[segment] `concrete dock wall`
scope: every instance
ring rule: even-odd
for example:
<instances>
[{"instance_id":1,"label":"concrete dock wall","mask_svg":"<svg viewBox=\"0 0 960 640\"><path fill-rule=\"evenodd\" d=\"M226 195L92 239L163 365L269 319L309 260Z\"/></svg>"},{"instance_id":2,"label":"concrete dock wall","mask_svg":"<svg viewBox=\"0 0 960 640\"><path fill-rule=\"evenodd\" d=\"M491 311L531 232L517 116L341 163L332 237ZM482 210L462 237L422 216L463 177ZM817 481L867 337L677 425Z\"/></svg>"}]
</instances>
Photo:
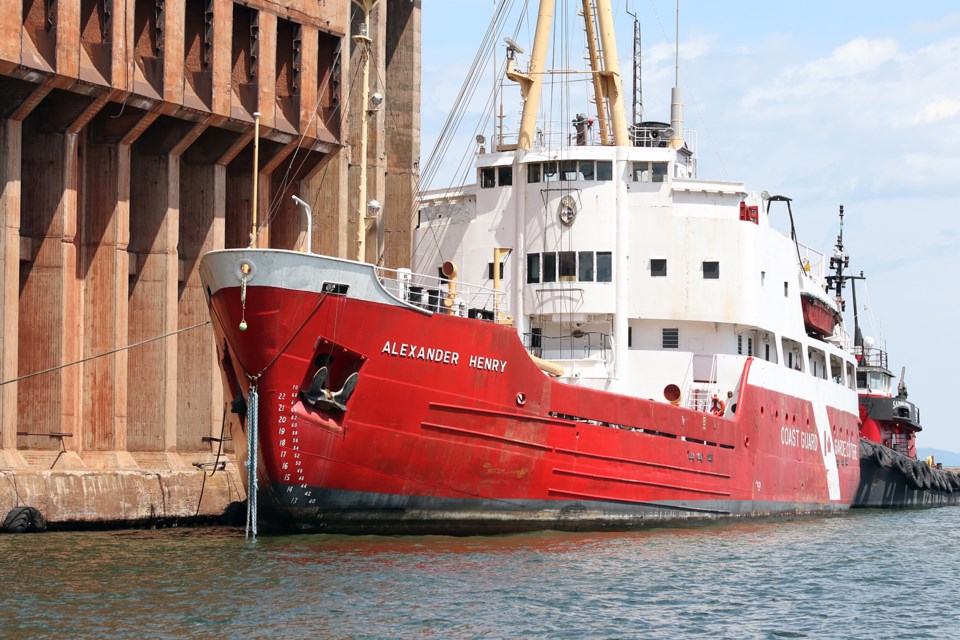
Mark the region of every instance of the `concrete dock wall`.
<instances>
[{"instance_id":1,"label":"concrete dock wall","mask_svg":"<svg viewBox=\"0 0 960 640\"><path fill-rule=\"evenodd\" d=\"M367 92L351 83L350 63L359 56L349 31L358 21L358 7L350 1L192 0L57 0L2 0L0 16L0 520L13 506L37 507L53 523L133 522L219 514L229 502L245 499L229 437L244 437L224 395L198 270L199 258L208 250L249 244L252 207L254 112L260 112L259 177L260 245L297 250L305 245L305 224L290 195L297 194L315 205L313 249L346 256L347 216L359 197L349 183L361 161L367 161L372 198L383 200L388 180L407 211L391 222L408 244L419 147L418 132L401 128L387 149L384 114L372 118L371 152L365 160L350 155L351 125L373 89L385 93L390 110L419 110L419 2L384 0L370 14L376 66ZM208 475L219 447L226 469ZM391 262L403 259L410 246L389 253ZM391 103L391 81L402 87Z\"/></svg>"}]
</instances>

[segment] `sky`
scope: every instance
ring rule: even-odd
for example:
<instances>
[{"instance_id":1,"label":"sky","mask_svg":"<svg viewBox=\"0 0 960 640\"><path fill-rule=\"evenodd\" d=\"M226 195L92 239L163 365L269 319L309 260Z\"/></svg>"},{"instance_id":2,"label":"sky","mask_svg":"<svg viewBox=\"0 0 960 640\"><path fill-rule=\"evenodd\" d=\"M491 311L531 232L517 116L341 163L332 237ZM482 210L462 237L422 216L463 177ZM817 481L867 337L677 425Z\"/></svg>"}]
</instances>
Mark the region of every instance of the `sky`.
<instances>
[{"instance_id":1,"label":"sky","mask_svg":"<svg viewBox=\"0 0 960 640\"><path fill-rule=\"evenodd\" d=\"M960 104L960 4L944 0L915 2L848 0L789 2L742 0L682 0L680 20L680 83L685 99L684 126L695 131L699 178L744 181L749 189L792 197L798 235L802 243L828 253L837 238L839 204L845 207L844 240L854 271L866 274L866 290L857 286L863 330L889 352L891 370L898 374L905 365L909 398L919 406L922 426L918 446L960 452L960 423L955 412L951 366L960 363L956 324L960 314ZM424 167L493 14L494 0L423 0L422 161ZM637 13L641 24L644 113L647 120L669 121L670 89L674 82L675 4L672 0L612 0L625 90L631 96L633 24L624 9ZM457 132L454 157L475 147L473 120ZM488 63L477 96L485 100L493 82L493 65ZM523 26L515 40L530 52L533 33ZM557 11L581 5L580 1L557 0ZM441 171L431 186L440 187L451 178ZM475 103L465 118L479 118L480 106ZM510 20L506 32L513 34L515 20ZM502 38L498 38L498 56L503 56ZM508 121L517 109L507 108Z\"/></svg>"}]
</instances>

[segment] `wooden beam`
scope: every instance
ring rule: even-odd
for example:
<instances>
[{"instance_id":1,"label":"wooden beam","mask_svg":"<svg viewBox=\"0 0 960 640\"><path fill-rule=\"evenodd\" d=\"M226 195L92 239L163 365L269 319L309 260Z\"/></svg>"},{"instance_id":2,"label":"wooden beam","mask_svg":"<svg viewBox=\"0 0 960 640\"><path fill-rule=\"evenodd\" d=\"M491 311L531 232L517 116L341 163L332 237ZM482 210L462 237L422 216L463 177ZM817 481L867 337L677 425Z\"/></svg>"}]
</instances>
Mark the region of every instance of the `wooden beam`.
<instances>
[{"instance_id":1,"label":"wooden beam","mask_svg":"<svg viewBox=\"0 0 960 640\"><path fill-rule=\"evenodd\" d=\"M236 157L253 139L254 132L252 128L237 138L237 139L217 161L216 164L224 166L229 165Z\"/></svg>"}]
</instances>

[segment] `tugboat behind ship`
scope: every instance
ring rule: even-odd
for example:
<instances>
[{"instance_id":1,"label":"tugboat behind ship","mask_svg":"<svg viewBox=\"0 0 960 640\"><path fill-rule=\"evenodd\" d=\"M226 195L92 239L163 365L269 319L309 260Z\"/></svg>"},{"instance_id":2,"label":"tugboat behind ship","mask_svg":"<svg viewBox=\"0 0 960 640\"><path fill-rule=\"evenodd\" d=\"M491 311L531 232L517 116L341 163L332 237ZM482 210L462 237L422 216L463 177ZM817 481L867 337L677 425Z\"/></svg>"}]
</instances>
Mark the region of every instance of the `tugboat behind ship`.
<instances>
[{"instance_id":1,"label":"tugboat behind ship","mask_svg":"<svg viewBox=\"0 0 960 640\"><path fill-rule=\"evenodd\" d=\"M860 480L853 508L886 508L960 505L960 474L940 469L929 461L918 460L916 447L917 433L921 431L919 408L909 400L905 380L905 366L901 371L896 395L892 395L894 375L889 368L887 351L874 346L873 338L862 336L857 309L855 281L864 277L844 275L843 270L848 264L842 241L843 208L840 207L841 230L831 264L837 271L828 279L839 295L846 281L851 281L854 307L854 354L858 362L857 385L860 421Z\"/></svg>"}]
</instances>

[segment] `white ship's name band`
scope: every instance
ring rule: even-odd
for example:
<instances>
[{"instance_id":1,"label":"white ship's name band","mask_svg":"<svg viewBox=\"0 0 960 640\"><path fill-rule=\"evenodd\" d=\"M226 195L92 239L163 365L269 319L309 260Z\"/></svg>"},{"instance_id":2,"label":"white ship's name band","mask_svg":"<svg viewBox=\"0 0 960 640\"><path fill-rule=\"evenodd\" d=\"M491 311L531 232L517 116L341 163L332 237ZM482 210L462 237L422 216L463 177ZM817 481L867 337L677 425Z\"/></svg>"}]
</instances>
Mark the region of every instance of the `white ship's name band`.
<instances>
[{"instance_id":1,"label":"white ship's name band","mask_svg":"<svg viewBox=\"0 0 960 640\"><path fill-rule=\"evenodd\" d=\"M381 353L396 357L417 359L458 366L460 362L460 356L459 352L387 340ZM476 355L471 355L467 360L467 366L476 369L504 373L508 361Z\"/></svg>"}]
</instances>

